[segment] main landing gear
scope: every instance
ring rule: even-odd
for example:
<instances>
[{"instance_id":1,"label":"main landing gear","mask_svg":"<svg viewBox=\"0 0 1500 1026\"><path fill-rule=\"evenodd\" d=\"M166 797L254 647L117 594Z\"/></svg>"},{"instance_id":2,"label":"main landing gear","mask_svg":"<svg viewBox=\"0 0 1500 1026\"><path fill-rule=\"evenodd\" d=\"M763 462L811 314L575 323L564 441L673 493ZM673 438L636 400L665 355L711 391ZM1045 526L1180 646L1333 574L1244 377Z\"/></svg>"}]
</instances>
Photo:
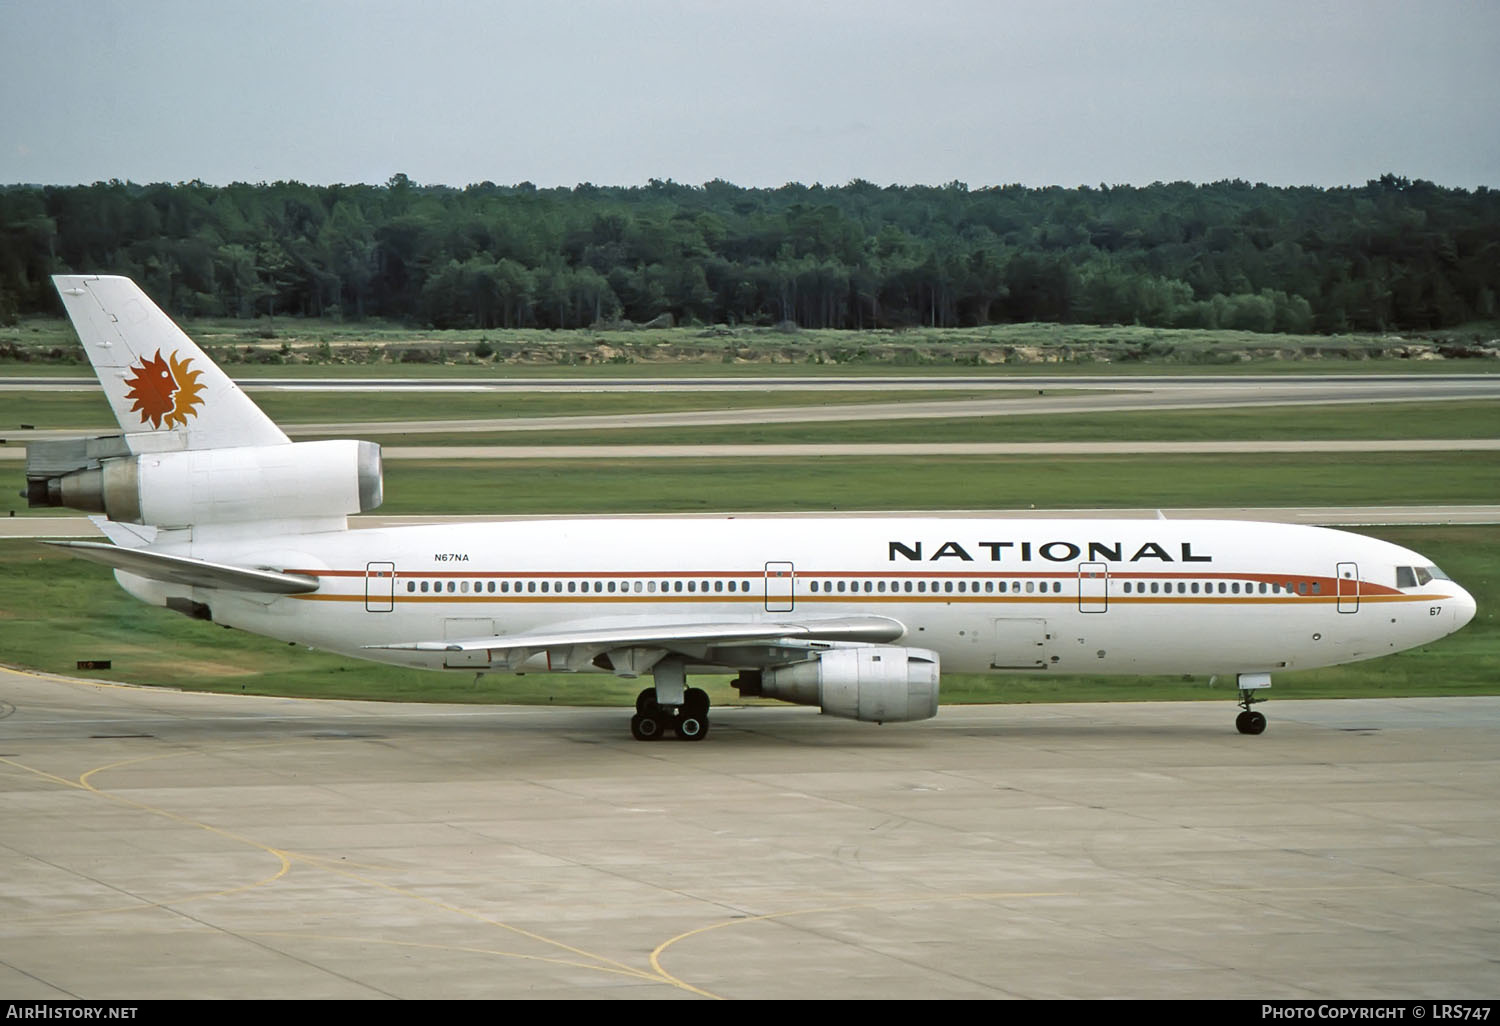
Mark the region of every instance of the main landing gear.
<instances>
[{"instance_id":1,"label":"main landing gear","mask_svg":"<svg viewBox=\"0 0 1500 1026\"><path fill-rule=\"evenodd\" d=\"M657 688L647 688L638 695L636 702L636 712L631 721L631 733L634 738L641 741L652 741L662 739L670 732L675 734L680 741L700 741L708 733L710 700L706 692L697 688L688 688L682 691L682 702L676 706L659 703Z\"/></svg>"}]
</instances>

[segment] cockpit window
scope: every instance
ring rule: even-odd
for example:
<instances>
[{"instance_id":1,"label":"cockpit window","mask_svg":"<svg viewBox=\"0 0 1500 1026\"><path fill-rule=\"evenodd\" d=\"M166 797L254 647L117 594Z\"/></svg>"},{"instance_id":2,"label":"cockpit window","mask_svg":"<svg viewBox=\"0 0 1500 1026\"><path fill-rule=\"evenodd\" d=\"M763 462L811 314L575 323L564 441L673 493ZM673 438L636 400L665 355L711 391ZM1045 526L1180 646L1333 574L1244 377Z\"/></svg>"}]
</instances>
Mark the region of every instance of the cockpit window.
<instances>
[{"instance_id":1,"label":"cockpit window","mask_svg":"<svg viewBox=\"0 0 1500 1026\"><path fill-rule=\"evenodd\" d=\"M1430 579L1435 579L1447 581L1452 580L1445 573L1435 566L1430 566L1425 568L1425 572L1430 575Z\"/></svg>"},{"instance_id":2,"label":"cockpit window","mask_svg":"<svg viewBox=\"0 0 1500 1026\"><path fill-rule=\"evenodd\" d=\"M1417 583L1414 568L1407 566L1399 566L1395 568L1396 570L1396 587L1402 589L1417 587Z\"/></svg>"}]
</instances>

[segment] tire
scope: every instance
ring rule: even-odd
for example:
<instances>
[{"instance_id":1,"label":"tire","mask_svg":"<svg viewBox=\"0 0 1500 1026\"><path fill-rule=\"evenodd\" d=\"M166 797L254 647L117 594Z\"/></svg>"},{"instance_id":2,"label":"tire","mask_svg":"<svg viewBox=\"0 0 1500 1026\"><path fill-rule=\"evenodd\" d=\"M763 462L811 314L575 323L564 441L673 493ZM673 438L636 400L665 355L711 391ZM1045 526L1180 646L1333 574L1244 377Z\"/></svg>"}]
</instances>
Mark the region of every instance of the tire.
<instances>
[{"instance_id":1,"label":"tire","mask_svg":"<svg viewBox=\"0 0 1500 1026\"><path fill-rule=\"evenodd\" d=\"M631 734L637 741L652 741L660 739L662 735L662 723L655 715L636 714L631 721Z\"/></svg>"},{"instance_id":2,"label":"tire","mask_svg":"<svg viewBox=\"0 0 1500 1026\"><path fill-rule=\"evenodd\" d=\"M677 720L675 727L679 739L686 741L700 741L706 736L709 726L709 722L706 716L700 716L690 713L686 713Z\"/></svg>"}]
</instances>

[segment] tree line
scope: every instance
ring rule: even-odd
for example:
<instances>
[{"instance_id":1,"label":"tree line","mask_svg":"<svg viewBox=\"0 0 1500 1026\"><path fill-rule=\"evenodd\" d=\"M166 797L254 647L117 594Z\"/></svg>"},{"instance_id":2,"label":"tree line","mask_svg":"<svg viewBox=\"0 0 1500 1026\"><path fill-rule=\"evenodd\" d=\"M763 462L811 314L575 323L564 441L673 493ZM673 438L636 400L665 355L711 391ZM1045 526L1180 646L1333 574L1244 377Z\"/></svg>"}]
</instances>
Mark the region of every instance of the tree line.
<instances>
[{"instance_id":1,"label":"tree line","mask_svg":"<svg viewBox=\"0 0 1500 1026\"><path fill-rule=\"evenodd\" d=\"M860 179L838 187L743 188L718 179L697 187L657 179L642 187L423 186L398 173L384 185L94 183L86 186L0 186L0 322L58 308L48 277L66 271L131 275L174 316L380 318L439 328L571 328L671 315L678 323L781 324L820 328L955 327L1031 321L1303 332L1421 330L1495 317L1500 283L1500 191L1453 189L1391 175L1350 188L1274 187L1237 181L1084 188L878 186Z\"/></svg>"}]
</instances>

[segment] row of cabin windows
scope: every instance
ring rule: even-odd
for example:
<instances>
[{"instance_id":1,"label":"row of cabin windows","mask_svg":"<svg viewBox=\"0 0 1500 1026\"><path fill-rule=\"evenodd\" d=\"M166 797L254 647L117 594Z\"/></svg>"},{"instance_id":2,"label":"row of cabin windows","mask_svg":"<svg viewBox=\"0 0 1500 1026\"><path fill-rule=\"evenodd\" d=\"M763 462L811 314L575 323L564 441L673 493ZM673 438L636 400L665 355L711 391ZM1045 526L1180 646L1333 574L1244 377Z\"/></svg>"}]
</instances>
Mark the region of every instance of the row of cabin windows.
<instances>
[{"instance_id":1,"label":"row of cabin windows","mask_svg":"<svg viewBox=\"0 0 1500 1026\"><path fill-rule=\"evenodd\" d=\"M1122 583L1122 591L1126 594L1173 594L1215 594L1281 594L1316 595L1321 594L1321 582L1299 582L1287 584L1260 582L1201 582L1185 582L1137 582L1127 582Z\"/></svg>"},{"instance_id":2,"label":"row of cabin windows","mask_svg":"<svg viewBox=\"0 0 1500 1026\"><path fill-rule=\"evenodd\" d=\"M923 581L891 581L888 586L886 581L841 581L809 581L809 592L822 594L871 593L959 593L963 594L1000 593L1025 593L1061 593L1063 589L1062 581L1030 581L998 581Z\"/></svg>"},{"instance_id":3,"label":"row of cabin windows","mask_svg":"<svg viewBox=\"0 0 1500 1026\"><path fill-rule=\"evenodd\" d=\"M410 593L486 594L534 594L711 593L749 594L750 581L618 581L472 581L407 581L406 589ZM1063 593L1061 581L891 581L813 581L808 584L810 593L834 594L913 593L1006 594ZM1256 594L1321 594L1321 582L1297 582L1293 584L1236 582L1125 582L1120 586L1123 594L1214 594Z\"/></svg>"},{"instance_id":4,"label":"row of cabin windows","mask_svg":"<svg viewBox=\"0 0 1500 1026\"><path fill-rule=\"evenodd\" d=\"M520 594L525 593L568 594L670 593L750 593L750 581L660 581L598 581L472 581L446 581L408 580L406 589L409 593L488 594Z\"/></svg>"}]
</instances>

